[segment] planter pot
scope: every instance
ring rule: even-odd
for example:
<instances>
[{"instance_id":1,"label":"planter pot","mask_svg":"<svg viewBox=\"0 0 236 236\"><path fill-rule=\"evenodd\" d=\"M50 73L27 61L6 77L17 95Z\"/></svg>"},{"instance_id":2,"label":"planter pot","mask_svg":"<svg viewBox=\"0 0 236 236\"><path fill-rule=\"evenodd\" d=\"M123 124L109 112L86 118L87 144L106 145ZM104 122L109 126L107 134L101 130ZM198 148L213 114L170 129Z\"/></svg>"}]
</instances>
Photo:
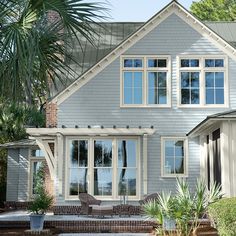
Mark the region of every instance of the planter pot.
<instances>
[{"instance_id":1,"label":"planter pot","mask_svg":"<svg viewBox=\"0 0 236 236\"><path fill-rule=\"evenodd\" d=\"M43 230L43 229L45 214L31 214L30 217L30 229L33 231L39 231Z\"/></svg>"},{"instance_id":2,"label":"planter pot","mask_svg":"<svg viewBox=\"0 0 236 236\"><path fill-rule=\"evenodd\" d=\"M176 228L176 223L174 219L166 218L164 218L163 221L163 229L168 231L171 230L175 230Z\"/></svg>"}]
</instances>

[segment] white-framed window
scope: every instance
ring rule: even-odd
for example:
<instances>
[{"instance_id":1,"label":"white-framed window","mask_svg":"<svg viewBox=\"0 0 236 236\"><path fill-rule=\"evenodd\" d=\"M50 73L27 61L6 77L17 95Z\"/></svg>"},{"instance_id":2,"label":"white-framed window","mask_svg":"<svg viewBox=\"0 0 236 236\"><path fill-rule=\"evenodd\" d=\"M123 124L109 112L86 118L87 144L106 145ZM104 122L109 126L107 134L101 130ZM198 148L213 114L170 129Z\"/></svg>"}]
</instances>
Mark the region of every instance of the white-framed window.
<instances>
[{"instance_id":1,"label":"white-framed window","mask_svg":"<svg viewBox=\"0 0 236 236\"><path fill-rule=\"evenodd\" d=\"M122 56L121 59L121 107L170 107L171 99L170 64L171 66L170 56L133 56Z\"/></svg>"},{"instance_id":2,"label":"white-framed window","mask_svg":"<svg viewBox=\"0 0 236 236\"><path fill-rule=\"evenodd\" d=\"M140 193L139 192L140 186L139 178L140 146L138 137L96 137L92 138L74 137L67 137L67 156L68 156L66 164L66 181L65 185L66 197L69 200L78 199L78 194L82 192L86 192L101 199L114 200L119 200L121 195L125 193L128 198L134 200L139 198Z\"/></svg>"},{"instance_id":3,"label":"white-framed window","mask_svg":"<svg viewBox=\"0 0 236 236\"><path fill-rule=\"evenodd\" d=\"M29 183L29 196L31 197L35 194L35 190L37 179L36 177L39 170L43 167L46 162L44 154L42 150L40 149L31 149L30 152L30 166Z\"/></svg>"},{"instance_id":4,"label":"white-framed window","mask_svg":"<svg viewBox=\"0 0 236 236\"><path fill-rule=\"evenodd\" d=\"M161 156L162 162L162 176L165 177L174 177L183 176L181 177L187 176L187 154L188 150L187 145L187 139L182 137L162 137L161 140L161 152L162 158Z\"/></svg>"},{"instance_id":5,"label":"white-framed window","mask_svg":"<svg viewBox=\"0 0 236 236\"><path fill-rule=\"evenodd\" d=\"M177 57L177 62L179 70L179 89L178 94L179 100L178 104L182 107L224 107L228 106L228 81L227 70L228 62L227 57L223 56L195 56L188 55Z\"/></svg>"}]
</instances>

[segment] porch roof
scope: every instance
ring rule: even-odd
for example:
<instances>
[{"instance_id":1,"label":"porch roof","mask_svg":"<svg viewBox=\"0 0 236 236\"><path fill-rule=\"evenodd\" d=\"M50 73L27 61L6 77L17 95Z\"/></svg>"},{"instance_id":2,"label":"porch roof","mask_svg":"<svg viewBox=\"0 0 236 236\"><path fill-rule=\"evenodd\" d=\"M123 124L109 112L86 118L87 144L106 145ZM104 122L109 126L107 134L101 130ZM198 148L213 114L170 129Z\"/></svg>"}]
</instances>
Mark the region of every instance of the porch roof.
<instances>
[{"instance_id":1,"label":"porch roof","mask_svg":"<svg viewBox=\"0 0 236 236\"><path fill-rule=\"evenodd\" d=\"M99 128L92 127L90 128L27 128L26 130L28 134L35 137L38 136L56 136L60 134L68 136L98 136L140 136L146 134L146 135L150 135L154 134L156 130L153 128L103 128L99 127Z\"/></svg>"},{"instance_id":2,"label":"porch roof","mask_svg":"<svg viewBox=\"0 0 236 236\"><path fill-rule=\"evenodd\" d=\"M236 120L236 109L232 109L234 110L230 110L223 112L214 114L209 116L192 129L187 135L188 136L192 137L200 135L204 130L215 123L215 122L225 120Z\"/></svg>"},{"instance_id":3,"label":"porch roof","mask_svg":"<svg viewBox=\"0 0 236 236\"><path fill-rule=\"evenodd\" d=\"M38 146L35 140L26 139L22 139L22 140L15 141L2 144L0 144L0 149L3 148L20 148L31 147L35 146L36 147Z\"/></svg>"}]
</instances>

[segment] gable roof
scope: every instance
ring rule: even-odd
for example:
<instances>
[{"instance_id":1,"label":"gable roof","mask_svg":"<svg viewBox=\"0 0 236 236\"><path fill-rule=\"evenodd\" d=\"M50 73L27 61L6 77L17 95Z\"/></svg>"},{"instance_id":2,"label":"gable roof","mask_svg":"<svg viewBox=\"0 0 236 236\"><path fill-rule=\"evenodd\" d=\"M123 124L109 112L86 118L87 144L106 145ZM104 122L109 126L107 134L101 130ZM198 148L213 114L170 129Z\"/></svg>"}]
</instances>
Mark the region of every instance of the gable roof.
<instances>
[{"instance_id":1,"label":"gable roof","mask_svg":"<svg viewBox=\"0 0 236 236\"><path fill-rule=\"evenodd\" d=\"M217 121L225 120L236 120L236 109L232 109L224 112L218 113L208 116L201 122L190 131L187 135L188 136L196 136L200 133L206 129L206 127L210 126L212 124Z\"/></svg>"},{"instance_id":2,"label":"gable roof","mask_svg":"<svg viewBox=\"0 0 236 236\"><path fill-rule=\"evenodd\" d=\"M161 10L149 20L128 37L116 46L112 51L96 62L93 66L83 73L80 77L52 99L51 102L59 104L61 103L89 81L111 63L121 55L129 48L146 35L151 31L169 16L174 13L178 16L198 32L206 37L213 43L223 51L236 60L236 49L228 42L202 22L195 17L178 2L174 0Z\"/></svg>"}]
</instances>

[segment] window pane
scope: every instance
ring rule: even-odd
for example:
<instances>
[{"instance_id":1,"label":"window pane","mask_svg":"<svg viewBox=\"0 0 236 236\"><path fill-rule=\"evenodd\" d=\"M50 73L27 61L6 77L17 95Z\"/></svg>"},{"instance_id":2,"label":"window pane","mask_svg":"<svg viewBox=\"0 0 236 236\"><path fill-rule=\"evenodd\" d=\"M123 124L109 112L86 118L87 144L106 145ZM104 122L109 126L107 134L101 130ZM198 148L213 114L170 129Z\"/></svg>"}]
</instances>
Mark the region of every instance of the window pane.
<instances>
[{"instance_id":1,"label":"window pane","mask_svg":"<svg viewBox=\"0 0 236 236\"><path fill-rule=\"evenodd\" d=\"M190 86L189 81L189 72L181 72L181 86L182 88L186 88Z\"/></svg>"},{"instance_id":2,"label":"window pane","mask_svg":"<svg viewBox=\"0 0 236 236\"><path fill-rule=\"evenodd\" d=\"M78 177L79 177L78 173L78 169L76 168L74 169L70 169L70 187L69 191L70 195L78 195Z\"/></svg>"},{"instance_id":3,"label":"window pane","mask_svg":"<svg viewBox=\"0 0 236 236\"><path fill-rule=\"evenodd\" d=\"M223 89L224 85L224 73L222 72L216 72L215 75L215 86L218 87L222 87Z\"/></svg>"},{"instance_id":4,"label":"window pane","mask_svg":"<svg viewBox=\"0 0 236 236\"><path fill-rule=\"evenodd\" d=\"M101 168L97 169L94 169L94 195L107 196L111 196L112 194L112 169L110 168Z\"/></svg>"},{"instance_id":5,"label":"window pane","mask_svg":"<svg viewBox=\"0 0 236 236\"><path fill-rule=\"evenodd\" d=\"M189 60L187 59L181 59L181 67L189 67Z\"/></svg>"},{"instance_id":6,"label":"window pane","mask_svg":"<svg viewBox=\"0 0 236 236\"><path fill-rule=\"evenodd\" d=\"M118 171L118 181L119 179L118 186L118 194L120 195L124 195L135 196L136 194L136 169L123 169L119 168Z\"/></svg>"},{"instance_id":7,"label":"window pane","mask_svg":"<svg viewBox=\"0 0 236 236\"><path fill-rule=\"evenodd\" d=\"M133 104L142 104L142 88L134 88L134 100Z\"/></svg>"},{"instance_id":8,"label":"window pane","mask_svg":"<svg viewBox=\"0 0 236 236\"><path fill-rule=\"evenodd\" d=\"M158 67L163 68L167 67L167 60L165 59L159 59L158 62Z\"/></svg>"},{"instance_id":9,"label":"window pane","mask_svg":"<svg viewBox=\"0 0 236 236\"><path fill-rule=\"evenodd\" d=\"M148 84L149 88L158 87L157 80L157 72L148 72Z\"/></svg>"},{"instance_id":10,"label":"window pane","mask_svg":"<svg viewBox=\"0 0 236 236\"><path fill-rule=\"evenodd\" d=\"M40 169L43 168L43 162L41 161L34 161L33 164L33 171L32 175L33 173L32 188L32 192L33 194L37 193L35 191L35 189L37 185L37 183L39 180L37 175Z\"/></svg>"},{"instance_id":11,"label":"window pane","mask_svg":"<svg viewBox=\"0 0 236 236\"><path fill-rule=\"evenodd\" d=\"M112 166L112 141L110 140L103 140L99 141L94 141L94 166L97 167L108 167Z\"/></svg>"},{"instance_id":12,"label":"window pane","mask_svg":"<svg viewBox=\"0 0 236 236\"><path fill-rule=\"evenodd\" d=\"M158 89L158 103L161 104L167 104L167 93L166 89Z\"/></svg>"},{"instance_id":13,"label":"window pane","mask_svg":"<svg viewBox=\"0 0 236 236\"><path fill-rule=\"evenodd\" d=\"M206 59L205 62L205 67L214 67L215 66L214 63L215 62L214 59Z\"/></svg>"},{"instance_id":14,"label":"window pane","mask_svg":"<svg viewBox=\"0 0 236 236\"><path fill-rule=\"evenodd\" d=\"M206 104L214 104L214 89L206 89Z\"/></svg>"},{"instance_id":15,"label":"window pane","mask_svg":"<svg viewBox=\"0 0 236 236\"><path fill-rule=\"evenodd\" d=\"M134 67L142 67L142 59L134 59Z\"/></svg>"},{"instance_id":16,"label":"window pane","mask_svg":"<svg viewBox=\"0 0 236 236\"><path fill-rule=\"evenodd\" d=\"M71 142L70 149L70 153L71 167L77 167L78 165L78 140L74 140Z\"/></svg>"},{"instance_id":17,"label":"window pane","mask_svg":"<svg viewBox=\"0 0 236 236\"><path fill-rule=\"evenodd\" d=\"M224 60L222 59L216 59L215 62L215 67L224 67Z\"/></svg>"},{"instance_id":18,"label":"window pane","mask_svg":"<svg viewBox=\"0 0 236 236\"><path fill-rule=\"evenodd\" d=\"M214 87L214 72L207 72L205 73L206 87Z\"/></svg>"},{"instance_id":19,"label":"window pane","mask_svg":"<svg viewBox=\"0 0 236 236\"><path fill-rule=\"evenodd\" d=\"M148 104L157 104L157 88L151 88L153 89L149 89L148 92Z\"/></svg>"},{"instance_id":20,"label":"window pane","mask_svg":"<svg viewBox=\"0 0 236 236\"><path fill-rule=\"evenodd\" d=\"M191 104L199 104L200 100L199 99L199 89L191 89Z\"/></svg>"},{"instance_id":21,"label":"window pane","mask_svg":"<svg viewBox=\"0 0 236 236\"><path fill-rule=\"evenodd\" d=\"M173 141L165 141L165 156L174 156L175 151L174 146L175 142Z\"/></svg>"},{"instance_id":22,"label":"window pane","mask_svg":"<svg viewBox=\"0 0 236 236\"><path fill-rule=\"evenodd\" d=\"M181 92L181 104L190 104L190 90L188 89L182 89Z\"/></svg>"},{"instance_id":23,"label":"window pane","mask_svg":"<svg viewBox=\"0 0 236 236\"><path fill-rule=\"evenodd\" d=\"M199 72L192 72L191 75L191 87L199 87Z\"/></svg>"},{"instance_id":24,"label":"window pane","mask_svg":"<svg viewBox=\"0 0 236 236\"><path fill-rule=\"evenodd\" d=\"M124 104L132 104L132 88L124 88Z\"/></svg>"},{"instance_id":25,"label":"window pane","mask_svg":"<svg viewBox=\"0 0 236 236\"><path fill-rule=\"evenodd\" d=\"M42 150L41 149L37 149L35 150L31 150L31 156L34 157L44 157L44 154Z\"/></svg>"},{"instance_id":26,"label":"window pane","mask_svg":"<svg viewBox=\"0 0 236 236\"><path fill-rule=\"evenodd\" d=\"M78 180L79 184L79 193L83 193L83 192L87 193L88 188L87 181L87 177L88 169L86 168L81 168L78 170L79 172Z\"/></svg>"},{"instance_id":27,"label":"window pane","mask_svg":"<svg viewBox=\"0 0 236 236\"><path fill-rule=\"evenodd\" d=\"M132 72L124 72L124 86L125 88L130 87L132 87Z\"/></svg>"},{"instance_id":28,"label":"window pane","mask_svg":"<svg viewBox=\"0 0 236 236\"><path fill-rule=\"evenodd\" d=\"M134 72L134 87L142 87L142 72Z\"/></svg>"},{"instance_id":29,"label":"window pane","mask_svg":"<svg viewBox=\"0 0 236 236\"><path fill-rule=\"evenodd\" d=\"M191 59L190 62L190 66L193 67L199 67L199 60L197 59Z\"/></svg>"},{"instance_id":30,"label":"window pane","mask_svg":"<svg viewBox=\"0 0 236 236\"><path fill-rule=\"evenodd\" d=\"M166 77L167 73L165 72L158 72L158 86L161 87L166 87L167 86L166 81Z\"/></svg>"},{"instance_id":31,"label":"window pane","mask_svg":"<svg viewBox=\"0 0 236 236\"><path fill-rule=\"evenodd\" d=\"M175 156L183 157L184 155L184 142L182 141L178 141L176 142L175 143Z\"/></svg>"},{"instance_id":32,"label":"window pane","mask_svg":"<svg viewBox=\"0 0 236 236\"><path fill-rule=\"evenodd\" d=\"M216 89L216 104L224 104L224 89Z\"/></svg>"},{"instance_id":33,"label":"window pane","mask_svg":"<svg viewBox=\"0 0 236 236\"><path fill-rule=\"evenodd\" d=\"M82 167L87 167L88 163L88 141L84 140L80 140L79 143L79 166Z\"/></svg>"},{"instance_id":34,"label":"window pane","mask_svg":"<svg viewBox=\"0 0 236 236\"><path fill-rule=\"evenodd\" d=\"M174 159L172 156L171 158L167 157L165 159L164 173L167 174L171 174L175 173L175 168Z\"/></svg>"},{"instance_id":35,"label":"window pane","mask_svg":"<svg viewBox=\"0 0 236 236\"><path fill-rule=\"evenodd\" d=\"M121 167L136 167L136 141L132 140L119 140L118 143L118 166Z\"/></svg>"},{"instance_id":36,"label":"window pane","mask_svg":"<svg viewBox=\"0 0 236 236\"><path fill-rule=\"evenodd\" d=\"M148 67L157 67L158 65L158 60L156 59L148 59Z\"/></svg>"},{"instance_id":37,"label":"window pane","mask_svg":"<svg viewBox=\"0 0 236 236\"><path fill-rule=\"evenodd\" d=\"M124 59L124 67L132 67L133 65L133 60L131 59Z\"/></svg>"},{"instance_id":38,"label":"window pane","mask_svg":"<svg viewBox=\"0 0 236 236\"><path fill-rule=\"evenodd\" d=\"M178 174L184 174L184 158L180 158L178 156L175 160L175 173Z\"/></svg>"}]
</instances>

